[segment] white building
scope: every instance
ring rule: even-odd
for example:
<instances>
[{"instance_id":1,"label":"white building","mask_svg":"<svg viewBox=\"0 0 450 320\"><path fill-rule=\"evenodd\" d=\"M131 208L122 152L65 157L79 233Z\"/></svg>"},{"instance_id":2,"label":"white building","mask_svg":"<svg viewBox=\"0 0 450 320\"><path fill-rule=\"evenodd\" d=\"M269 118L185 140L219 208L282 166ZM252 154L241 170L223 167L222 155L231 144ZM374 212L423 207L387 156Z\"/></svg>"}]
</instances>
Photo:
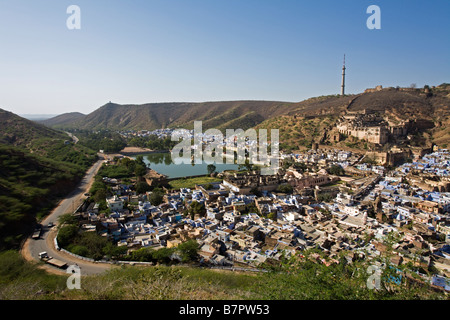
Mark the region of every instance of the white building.
<instances>
[{"instance_id":1,"label":"white building","mask_svg":"<svg viewBox=\"0 0 450 320\"><path fill-rule=\"evenodd\" d=\"M115 195L114 197L107 199L106 199L108 207L111 211L119 211L123 210L124 202L123 200L119 198Z\"/></svg>"}]
</instances>

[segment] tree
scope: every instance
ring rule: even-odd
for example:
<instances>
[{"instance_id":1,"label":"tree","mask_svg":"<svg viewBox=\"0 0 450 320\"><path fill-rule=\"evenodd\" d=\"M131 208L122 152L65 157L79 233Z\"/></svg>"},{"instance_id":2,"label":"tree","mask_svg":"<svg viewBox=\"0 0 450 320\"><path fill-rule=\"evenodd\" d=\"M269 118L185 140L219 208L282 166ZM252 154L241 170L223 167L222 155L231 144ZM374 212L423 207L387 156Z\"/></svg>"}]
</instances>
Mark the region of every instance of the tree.
<instances>
[{"instance_id":1,"label":"tree","mask_svg":"<svg viewBox=\"0 0 450 320\"><path fill-rule=\"evenodd\" d=\"M151 204L155 206L157 206L162 203L164 194L162 190L159 188L155 188L150 195L149 199Z\"/></svg>"},{"instance_id":2,"label":"tree","mask_svg":"<svg viewBox=\"0 0 450 320\"><path fill-rule=\"evenodd\" d=\"M183 262L194 261L197 257L198 255L199 245L196 240L190 240L188 241L183 243L179 245L178 244L177 251L181 254L182 260Z\"/></svg>"},{"instance_id":3,"label":"tree","mask_svg":"<svg viewBox=\"0 0 450 320\"><path fill-rule=\"evenodd\" d=\"M76 217L73 215L69 213L67 213L65 214L60 216L58 219L59 224L62 225L66 224L69 225L76 225L78 221Z\"/></svg>"},{"instance_id":4,"label":"tree","mask_svg":"<svg viewBox=\"0 0 450 320\"><path fill-rule=\"evenodd\" d=\"M252 187L250 191L250 193L257 196L257 197L261 197L262 196L262 192L256 187Z\"/></svg>"},{"instance_id":5,"label":"tree","mask_svg":"<svg viewBox=\"0 0 450 320\"><path fill-rule=\"evenodd\" d=\"M270 212L267 217L269 219L274 220L272 221L277 221L277 213L275 212Z\"/></svg>"},{"instance_id":6,"label":"tree","mask_svg":"<svg viewBox=\"0 0 450 320\"><path fill-rule=\"evenodd\" d=\"M104 201L105 201L106 197L107 197L107 193L105 189L98 189L95 193L94 195L93 193L93 197L95 201L95 202L100 203Z\"/></svg>"},{"instance_id":7,"label":"tree","mask_svg":"<svg viewBox=\"0 0 450 320\"><path fill-rule=\"evenodd\" d=\"M139 164L137 164L135 169L135 173L137 177L142 177L147 173L147 169L145 165Z\"/></svg>"},{"instance_id":8,"label":"tree","mask_svg":"<svg viewBox=\"0 0 450 320\"><path fill-rule=\"evenodd\" d=\"M207 169L209 175L210 175L216 171L216 166L213 164L208 164Z\"/></svg>"},{"instance_id":9,"label":"tree","mask_svg":"<svg viewBox=\"0 0 450 320\"><path fill-rule=\"evenodd\" d=\"M152 256L155 259L160 263L169 263L171 260L170 256L171 257L175 250L175 248L171 248L163 247L163 248L153 251Z\"/></svg>"},{"instance_id":10,"label":"tree","mask_svg":"<svg viewBox=\"0 0 450 320\"><path fill-rule=\"evenodd\" d=\"M69 245L75 238L78 234L78 226L74 225L68 225L60 228L59 232L57 237L58 245L63 248Z\"/></svg>"},{"instance_id":11,"label":"tree","mask_svg":"<svg viewBox=\"0 0 450 320\"><path fill-rule=\"evenodd\" d=\"M128 250L127 246L117 246L110 242L109 241L106 245L102 250L105 255L112 257L119 257L125 254L126 254L127 250Z\"/></svg>"},{"instance_id":12,"label":"tree","mask_svg":"<svg viewBox=\"0 0 450 320\"><path fill-rule=\"evenodd\" d=\"M189 207L188 212L193 220L195 216L197 214L201 216L205 216L206 212L206 209L203 203L197 202L199 201L193 200L195 201L192 201Z\"/></svg>"},{"instance_id":13,"label":"tree","mask_svg":"<svg viewBox=\"0 0 450 320\"><path fill-rule=\"evenodd\" d=\"M342 176L345 175L345 170L339 165L332 165L331 167L327 169L327 172L332 175Z\"/></svg>"},{"instance_id":14,"label":"tree","mask_svg":"<svg viewBox=\"0 0 450 320\"><path fill-rule=\"evenodd\" d=\"M293 192L293 187L291 185L287 184L281 184L283 185L279 185L276 190L278 192L290 194L294 193Z\"/></svg>"},{"instance_id":15,"label":"tree","mask_svg":"<svg viewBox=\"0 0 450 320\"><path fill-rule=\"evenodd\" d=\"M142 181L139 182L138 181L135 188L137 193L140 194L146 193L146 192L151 190L150 184L149 186L147 183L148 182Z\"/></svg>"},{"instance_id":16,"label":"tree","mask_svg":"<svg viewBox=\"0 0 450 320\"><path fill-rule=\"evenodd\" d=\"M128 256L130 260L134 261L147 262L151 262L155 259L153 259L153 254L154 250L149 248L141 248L130 253L130 255Z\"/></svg>"},{"instance_id":17,"label":"tree","mask_svg":"<svg viewBox=\"0 0 450 320\"><path fill-rule=\"evenodd\" d=\"M101 236L94 232L85 232L80 235L80 238L76 240L77 244L78 244L87 248L89 252L87 256L95 260L99 260L103 258L104 253L104 249L109 243L107 238Z\"/></svg>"},{"instance_id":18,"label":"tree","mask_svg":"<svg viewBox=\"0 0 450 320\"><path fill-rule=\"evenodd\" d=\"M69 246L68 250L74 254L84 257L88 256L89 252L89 251L85 246L77 245L73 245Z\"/></svg>"}]
</instances>

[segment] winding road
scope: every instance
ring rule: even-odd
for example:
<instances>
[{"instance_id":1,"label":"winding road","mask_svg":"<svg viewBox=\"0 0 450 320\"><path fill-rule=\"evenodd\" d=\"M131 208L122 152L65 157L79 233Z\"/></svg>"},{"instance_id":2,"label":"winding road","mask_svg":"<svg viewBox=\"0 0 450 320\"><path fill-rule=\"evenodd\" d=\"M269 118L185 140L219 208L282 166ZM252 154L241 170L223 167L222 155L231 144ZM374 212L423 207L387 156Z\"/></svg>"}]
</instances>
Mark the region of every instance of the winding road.
<instances>
[{"instance_id":1,"label":"winding road","mask_svg":"<svg viewBox=\"0 0 450 320\"><path fill-rule=\"evenodd\" d=\"M56 227L49 228L47 224L52 223L56 226L58 224L58 218L64 214L74 212L78 206L82 203L85 197L84 194L88 192L94 180L94 178L104 161L103 155L99 154L100 159L88 170L85 176L76 188L64 199L57 206L45 219L41 221L42 227L41 235L39 239L28 238L24 244L21 250L22 255L28 260L39 260L39 253L45 251L52 257L65 262L69 265L77 264L80 267L82 275L96 274L104 272L112 267L110 264L89 262L72 256L55 248L54 242L57 232ZM54 273L67 273L64 271L48 265L44 265L47 270Z\"/></svg>"}]
</instances>

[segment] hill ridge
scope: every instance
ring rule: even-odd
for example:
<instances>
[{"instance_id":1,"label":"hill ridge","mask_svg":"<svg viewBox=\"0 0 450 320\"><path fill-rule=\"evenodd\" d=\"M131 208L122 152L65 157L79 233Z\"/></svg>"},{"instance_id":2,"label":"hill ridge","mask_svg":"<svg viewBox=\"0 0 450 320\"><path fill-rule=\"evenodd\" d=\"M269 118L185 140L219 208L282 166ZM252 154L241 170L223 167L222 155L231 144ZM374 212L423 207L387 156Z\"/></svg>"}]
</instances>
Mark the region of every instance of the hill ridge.
<instances>
[{"instance_id":1,"label":"hill ridge","mask_svg":"<svg viewBox=\"0 0 450 320\"><path fill-rule=\"evenodd\" d=\"M269 119L284 115L299 116L341 115L346 112L364 109L393 112L404 117L424 117L428 119L434 115L441 117L448 111L450 96L450 86L446 84L437 87L420 89L410 88L395 88L369 89L361 93L346 95L333 95L314 97L298 102L289 102L266 100L239 100L195 102L157 102L138 104L119 104L110 102L100 107L89 114L52 125L52 118L42 123L58 128L96 130L102 129L115 130L151 130L169 127L173 128L180 127L192 129L194 120L202 120L204 129L214 128L221 129L231 128L235 129L239 128L246 129L256 126Z\"/></svg>"}]
</instances>

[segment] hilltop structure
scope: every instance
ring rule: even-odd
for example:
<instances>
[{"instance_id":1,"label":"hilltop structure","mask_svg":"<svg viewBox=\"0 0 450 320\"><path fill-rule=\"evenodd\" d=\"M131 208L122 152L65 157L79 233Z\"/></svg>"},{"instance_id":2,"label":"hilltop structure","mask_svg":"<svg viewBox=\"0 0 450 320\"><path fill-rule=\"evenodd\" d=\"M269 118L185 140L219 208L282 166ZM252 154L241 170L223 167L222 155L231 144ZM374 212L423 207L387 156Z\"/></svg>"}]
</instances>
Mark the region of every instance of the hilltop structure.
<instances>
[{"instance_id":1,"label":"hilltop structure","mask_svg":"<svg viewBox=\"0 0 450 320\"><path fill-rule=\"evenodd\" d=\"M377 113L368 111L365 109L361 111L347 111L345 115L340 120L336 127L338 129L339 133L351 136L376 144L384 144L389 141L390 137L397 138L406 136L408 132L409 121L403 121L395 122L386 115L382 116Z\"/></svg>"}]
</instances>

